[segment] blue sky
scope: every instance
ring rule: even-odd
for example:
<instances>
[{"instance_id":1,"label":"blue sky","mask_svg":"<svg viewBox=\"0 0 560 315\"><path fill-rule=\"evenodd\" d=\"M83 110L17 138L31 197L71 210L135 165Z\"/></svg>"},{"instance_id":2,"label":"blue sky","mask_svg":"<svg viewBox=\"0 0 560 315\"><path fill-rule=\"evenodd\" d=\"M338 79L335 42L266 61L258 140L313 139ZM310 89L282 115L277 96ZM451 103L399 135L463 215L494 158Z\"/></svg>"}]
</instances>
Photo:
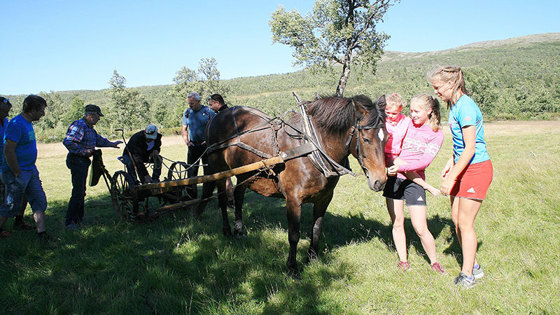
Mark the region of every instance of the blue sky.
<instances>
[{"instance_id":1,"label":"blue sky","mask_svg":"<svg viewBox=\"0 0 560 315\"><path fill-rule=\"evenodd\" d=\"M185 1L173 0L97 1L53 0L49 1L29 0L0 0L1 23L0 30L0 95L19 94L84 89L95 90L107 88L114 69L125 76L129 87L152 85L171 84L176 72L183 66L197 70L200 58L216 58L222 79L290 72L298 70L292 66L292 50L287 46L272 43L272 37L268 23L272 12L282 5L288 10L296 9L303 15L310 11L315 0L243 0ZM539 33L560 32L560 0L546 0L530 2L523 0L475 0L463 1L435 0L404 0L391 8L379 28L391 36L384 49L404 52L442 50L480 41L504 39Z\"/></svg>"}]
</instances>

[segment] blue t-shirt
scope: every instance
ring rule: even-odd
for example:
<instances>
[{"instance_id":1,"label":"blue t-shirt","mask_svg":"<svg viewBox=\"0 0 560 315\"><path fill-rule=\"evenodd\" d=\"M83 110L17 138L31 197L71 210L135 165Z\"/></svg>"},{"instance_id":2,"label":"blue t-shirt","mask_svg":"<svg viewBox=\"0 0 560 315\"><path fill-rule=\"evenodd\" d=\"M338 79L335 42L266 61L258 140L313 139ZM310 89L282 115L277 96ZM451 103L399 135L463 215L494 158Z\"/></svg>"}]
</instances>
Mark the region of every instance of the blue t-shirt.
<instances>
[{"instance_id":1,"label":"blue t-shirt","mask_svg":"<svg viewBox=\"0 0 560 315\"><path fill-rule=\"evenodd\" d=\"M184 126L188 126L188 129L190 141L197 143L200 143L206 140L205 135L205 130L208 123L215 115L213 110L206 106L202 105L198 111L194 111L190 108L186 110L184 114L182 119L182 123Z\"/></svg>"},{"instance_id":2,"label":"blue t-shirt","mask_svg":"<svg viewBox=\"0 0 560 315\"><path fill-rule=\"evenodd\" d=\"M1 167L4 163L4 139L5 128L6 128L8 123L8 119L6 118L5 117L1 126L0 124L0 170L1 168Z\"/></svg>"},{"instance_id":3,"label":"blue t-shirt","mask_svg":"<svg viewBox=\"0 0 560 315\"><path fill-rule=\"evenodd\" d=\"M484 130L482 113L476 103L467 95L463 95L451 108L449 112L449 123L453 140L453 151L455 163L457 162L465 147L462 130L463 127L470 126L475 126L476 130L476 136L475 153L469 164L484 162L490 159L484 139Z\"/></svg>"},{"instance_id":4,"label":"blue t-shirt","mask_svg":"<svg viewBox=\"0 0 560 315\"><path fill-rule=\"evenodd\" d=\"M17 143L15 151L18 163L21 170L34 170L37 157L37 148L33 124L29 122L20 114L11 119L5 129L4 141L11 140ZM9 169L7 163L3 163L1 167L3 172Z\"/></svg>"}]
</instances>

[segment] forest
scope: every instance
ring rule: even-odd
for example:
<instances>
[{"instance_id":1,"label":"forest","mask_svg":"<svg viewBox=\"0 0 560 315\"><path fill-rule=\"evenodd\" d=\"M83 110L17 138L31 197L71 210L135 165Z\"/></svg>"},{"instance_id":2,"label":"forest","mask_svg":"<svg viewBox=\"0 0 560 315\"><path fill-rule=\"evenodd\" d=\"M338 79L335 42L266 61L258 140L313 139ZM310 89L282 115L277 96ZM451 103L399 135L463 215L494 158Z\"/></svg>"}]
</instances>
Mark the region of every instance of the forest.
<instances>
[{"instance_id":1,"label":"forest","mask_svg":"<svg viewBox=\"0 0 560 315\"><path fill-rule=\"evenodd\" d=\"M353 68L344 96L363 94L376 98L384 94L397 92L407 99L421 93L434 93L426 78L426 72L438 65L451 65L460 66L464 72L468 90L481 108L487 120L507 120L558 119L560 109L560 33L547 33L497 41L481 42L441 51L410 53L386 51L375 68ZM279 115L297 106L291 91L297 92L305 100L313 99L315 93L324 96L334 95L340 69L336 67L330 70L320 71L303 70L291 73L239 78L227 80L207 80L203 77L197 81L158 86L126 87L126 79L115 70L112 77L108 73L109 87L103 90L53 91L38 93L47 99L48 105L46 116L36 123L37 139L42 142L57 142L62 140L69 124L82 116L84 105L92 103L101 106L105 116L95 128L102 134L114 139L119 136L114 130L121 127L130 134L150 123L156 124L164 134L174 134L180 132L181 116L187 105L184 95L191 89L199 91L205 98L217 90L221 92L229 105L253 106L272 116ZM8 95L14 105L11 115L18 114L24 95ZM445 122L447 113L444 107L442 116Z\"/></svg>"}]
</instances>

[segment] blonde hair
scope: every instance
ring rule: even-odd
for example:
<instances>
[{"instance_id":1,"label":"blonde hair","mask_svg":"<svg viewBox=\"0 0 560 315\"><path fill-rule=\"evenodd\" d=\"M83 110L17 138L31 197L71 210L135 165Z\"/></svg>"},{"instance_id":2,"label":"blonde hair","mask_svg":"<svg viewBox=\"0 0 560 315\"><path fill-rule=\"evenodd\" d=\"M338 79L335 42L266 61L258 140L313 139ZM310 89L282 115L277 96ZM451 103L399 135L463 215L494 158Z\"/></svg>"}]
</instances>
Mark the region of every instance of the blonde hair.
<instances>
[{"instance_id":1,"label":"blonde hair","mask_svg":"<svg viewBox=\"0 0 560 315\"><path fill-rule=\"evenodd\" d=\"M440 105L439 101L435 98L427 94L421 94L412 98L410 102L411 106L414 103L422 106L427 109L428 108L432 110L429 116L429 122L431 127L434 132L440 131L440 120L441 122L440 113Z\"/></svg>"},{"instance_id":2,"label":"blonde hair","mask_svg":"<svg viewBox=\"0 0 560 315\"><path fill-rule=\"evenodd\" d=\"M437 83L435 82L449 83L451 84L452 94L452 99L446 101L448 109L457 102L460 97L464 94L469 96L469 94L465 87L465 83L462 71L460 67L448 66L438 66L438 67L427 73L428 81L432 84Z\"/></svg>"},{"instance_id":3,"label":"blonde hair","mask_svg":"<svg viewBox=\"0 0 560 315\"><path fill-rule=\"evenodd\" d=\"M402 97L397 93L392 93L394 94L386 95L386 108L391 108L395 106L398 107L403 108L407 105L406 104Z\"/></svg>"}]
</instances>

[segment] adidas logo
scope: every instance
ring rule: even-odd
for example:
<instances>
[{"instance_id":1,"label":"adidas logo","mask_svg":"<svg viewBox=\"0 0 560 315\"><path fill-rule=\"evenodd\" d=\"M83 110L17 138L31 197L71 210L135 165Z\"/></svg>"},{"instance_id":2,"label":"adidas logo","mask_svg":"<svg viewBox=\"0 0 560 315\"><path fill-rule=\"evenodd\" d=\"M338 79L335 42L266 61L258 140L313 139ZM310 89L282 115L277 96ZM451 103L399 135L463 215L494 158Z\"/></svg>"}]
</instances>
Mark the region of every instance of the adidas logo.
<instances>
[{"instance_id":1,"label":"adidas logo","mask_svg":"<svg viewBox=\"0 0 560 315\"><path fill-rule=\"evenodd\" d=\"M468 190L466 191L469 193L476 193L476 190L475 192L474 187L472 187Z\"/></svg>"},{"instance_id":2,"label":"adidas logo","mask_svg":"<svg viewBox=\"0 0 560 315\"><path fill-rule=\"evenodd\" d=\"M419 201L423 201L423 198L421 196L416 200Z\"/></svg>"}]
</instances>

